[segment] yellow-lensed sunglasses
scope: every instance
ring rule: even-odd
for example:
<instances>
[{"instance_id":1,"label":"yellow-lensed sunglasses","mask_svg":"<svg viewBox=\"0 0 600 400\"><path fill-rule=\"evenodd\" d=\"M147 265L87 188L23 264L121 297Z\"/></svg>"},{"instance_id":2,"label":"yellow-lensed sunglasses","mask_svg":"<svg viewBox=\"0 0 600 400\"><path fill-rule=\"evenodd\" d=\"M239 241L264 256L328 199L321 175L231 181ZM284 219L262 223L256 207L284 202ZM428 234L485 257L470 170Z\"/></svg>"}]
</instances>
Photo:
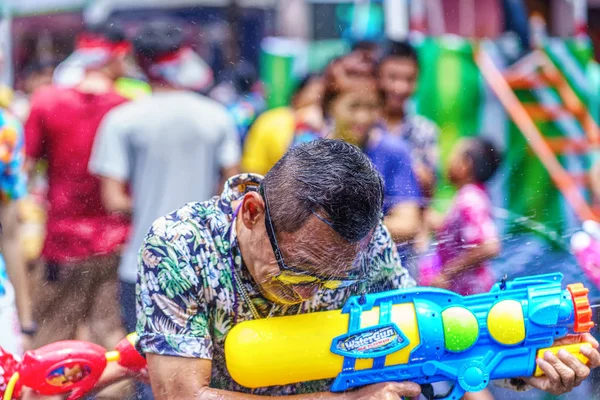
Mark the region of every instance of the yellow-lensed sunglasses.
<instances>
[{"instance_id":1,"label":"yellow-lensed sunglasses","mask_svg":"<svg viewBox=\"0 0 600 400\"><path fill-rule=\"evenodd\" d=\"M328 289L336 289L350 286L364 280L365 262L364 256L360 258L360 265L345 277L322 276L318 274L286 265L275 235L275 229L271 218L265 188L263 183L260 184L259 192L263 198L265 205L265 220L266 230L277 262L281 273L272 278L286 285L310 285L317 284ZM313 212L319 219L327 223L322 217Z\"/></svg>"}]
</instances>

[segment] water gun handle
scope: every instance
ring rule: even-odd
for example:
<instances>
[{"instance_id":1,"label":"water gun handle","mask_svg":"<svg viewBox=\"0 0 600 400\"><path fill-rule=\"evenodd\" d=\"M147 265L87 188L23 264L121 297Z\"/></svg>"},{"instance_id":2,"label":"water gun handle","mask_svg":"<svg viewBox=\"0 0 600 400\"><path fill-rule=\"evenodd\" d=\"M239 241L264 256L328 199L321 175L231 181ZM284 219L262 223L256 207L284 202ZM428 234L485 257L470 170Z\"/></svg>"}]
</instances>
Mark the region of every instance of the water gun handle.
<instances>
[{"instance_id":1,"label":"water gun handle","mask_svg":"<svg viewBox=\"0 0 600 400\"><path fill-rule=\"evenodd\" d=\"M592 346L590 343L584 342L579 343L564 345L555 346L538 350L537 354L537 358L543 358L546 351L548 351L556 355L562 348L574 356L583 363L585 364L589 361L580 351L582 347L587 347L591 348ZM534 375L536 378L545 374L537 365Z\"/></svg>"},{"instance_id":2,"label":"water gun handle","mask_svg":"<svg viewBox=\"0 0 600 400\"><path fill-rule=\"evenodd\" d=\"M592 347L590 343L585 342L555 346L537 350L536 358L543 358L546 351L549 351L556 355L562 348L574 356L583 363L587 363L588 360L580 351L582 347ZM442 397L426 394L426 397L430 399L449 400L461 398L465 393L465 392L458 383L456 383L450 393ZM535 377L539 377L544 375L544 373L537 365L534 374ZM428 389L427 385L423 385Z\"/></svg>"},{"instance_id":3,"label":"water gun handle","mask_svg":"<svg viewBox=\"0 0 600 400\"><path fill-rule=\"evenodd\" d=\"M113 360L117 361L121 366L134 373L139 373L145 369L147 364L145 358L139 353L135 347L135 343L137 342L137 337L136 333L131 333L117 344L116 351L118 354L118 358Z\"/></svg>"}]
</instances>

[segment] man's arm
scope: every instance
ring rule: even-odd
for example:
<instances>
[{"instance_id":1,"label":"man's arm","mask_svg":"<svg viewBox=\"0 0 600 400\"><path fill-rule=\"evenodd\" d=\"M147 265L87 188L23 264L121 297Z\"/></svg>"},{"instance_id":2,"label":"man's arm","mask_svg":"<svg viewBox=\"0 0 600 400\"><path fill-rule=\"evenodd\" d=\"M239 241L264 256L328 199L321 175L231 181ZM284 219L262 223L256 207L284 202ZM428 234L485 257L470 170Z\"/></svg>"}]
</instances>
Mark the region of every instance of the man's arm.
<instances>
[{"instance_id":1,"label":"man's arm","mask_svg":"<svg viewBox=\"0 0 600 400\"><path fill-rule=\"evenodd\" d=\"M313 399L324 400L342 399L355 400L365 400L369 399L378 400L397 398L401 396L418 396L420 392L419 386L411 382L393 383L388 383L366 386L359 390L342 393L324 392L291 396L261 396L209 388L212 366L212 361L204 359L162 356L148 353L147 358L153 395L158 398L167 400L176 399L219 400L266 399L286 399L309 400Z\"/></svg>"},{"instance_id":2,"label":"man's arm","mask_svg":"<svg viewBox=\"0 0 600 400\"><path fill-rule=\"evenodd\" d=\"M388 211L384 221L395 243L402 243L413 241L418 234L422 224L421 218L420 205L422 201L422 195L417 178L413 169L409 152L405 146L394 143L398 146L389 150L384 171L381 171L384 177L384 184L385 188L384 197L384 202Z\"/></svg>"}]
</instances>

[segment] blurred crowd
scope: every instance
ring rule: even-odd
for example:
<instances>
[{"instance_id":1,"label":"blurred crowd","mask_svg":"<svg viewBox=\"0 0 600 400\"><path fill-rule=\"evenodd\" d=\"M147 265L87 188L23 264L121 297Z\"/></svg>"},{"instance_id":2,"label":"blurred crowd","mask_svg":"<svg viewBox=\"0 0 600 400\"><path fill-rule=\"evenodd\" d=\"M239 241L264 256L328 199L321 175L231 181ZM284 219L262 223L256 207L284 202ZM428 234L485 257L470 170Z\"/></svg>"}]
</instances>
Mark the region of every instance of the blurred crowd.
<instances>
[{"instance_id":1,"label":"blurred crowd","mask_svg":"<svg viewBox=\"0 0 600 400\"><path fill-rule=\"evenodd\" d=\"M128 332L136 330L135 304L138 250L153 221L190 201L204 201L219 193L226 179L241 172L264 175L290 147L306 141L331 138L347 141L361 148L380 172L385 183L384 221L396 244L402 262L419 282L471 295L489 290L496 278L486 262L500 252L500 242L492 216L492 205L485 186L500 164L500 155L493 143L476 137L458 142L449 159L446 178L458 189L447 214L441 215L430 207L441 173L438 145L439 128L431 121L414 113L411 102L422 65L414 48L408 42L355 43L350 53L331 61L321 73L305 76L296 86L289 106L267 110L257 71L251 64L241 61L219 83L203 60L185 45L185 37L174 21L151 21L129 36L114 23L86 31L77 38L76 51L59 65L45 64L31 65L23 90L5 101L0 112L0 187L3 201L0 210L2 252L6 268L0 265L0 324L11 333L0 335L0 345L14 354L60 340L78 338L111 348Z\"/></svg>"}]
</instances>

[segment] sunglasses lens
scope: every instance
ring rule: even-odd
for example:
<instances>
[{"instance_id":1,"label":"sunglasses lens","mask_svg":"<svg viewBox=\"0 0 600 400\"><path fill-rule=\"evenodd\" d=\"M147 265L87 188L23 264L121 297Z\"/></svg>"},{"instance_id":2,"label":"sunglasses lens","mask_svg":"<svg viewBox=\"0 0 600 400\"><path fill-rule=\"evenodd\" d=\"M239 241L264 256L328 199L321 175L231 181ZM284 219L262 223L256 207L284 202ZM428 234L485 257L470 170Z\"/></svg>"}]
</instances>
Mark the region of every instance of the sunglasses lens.
<instances>
[{"instance_id":1,"label":"sunglasses lens","mask_svg":"<svg viewBox=\"0 0 600 400\"><path fill-rule=\"evenodd\" d=\"M330 290L348 287L356 283L356 281L354 280L330 280L328 281L323 281L322 283L325 288Z\"/></svg>"},{"instance_id":2,"label":"sunglasses lens","mask_svg":"<svg viewBox=\"0 0 600 400\"><path fill-rule=\"evenodd\" d=\"M309 284L317 282L318 280L317 278L310 276L290 273L286 271L284 271L277 276L276 275L276 279L282 283L288 285L296 285Z\"/></svg>"}]
</instances>

